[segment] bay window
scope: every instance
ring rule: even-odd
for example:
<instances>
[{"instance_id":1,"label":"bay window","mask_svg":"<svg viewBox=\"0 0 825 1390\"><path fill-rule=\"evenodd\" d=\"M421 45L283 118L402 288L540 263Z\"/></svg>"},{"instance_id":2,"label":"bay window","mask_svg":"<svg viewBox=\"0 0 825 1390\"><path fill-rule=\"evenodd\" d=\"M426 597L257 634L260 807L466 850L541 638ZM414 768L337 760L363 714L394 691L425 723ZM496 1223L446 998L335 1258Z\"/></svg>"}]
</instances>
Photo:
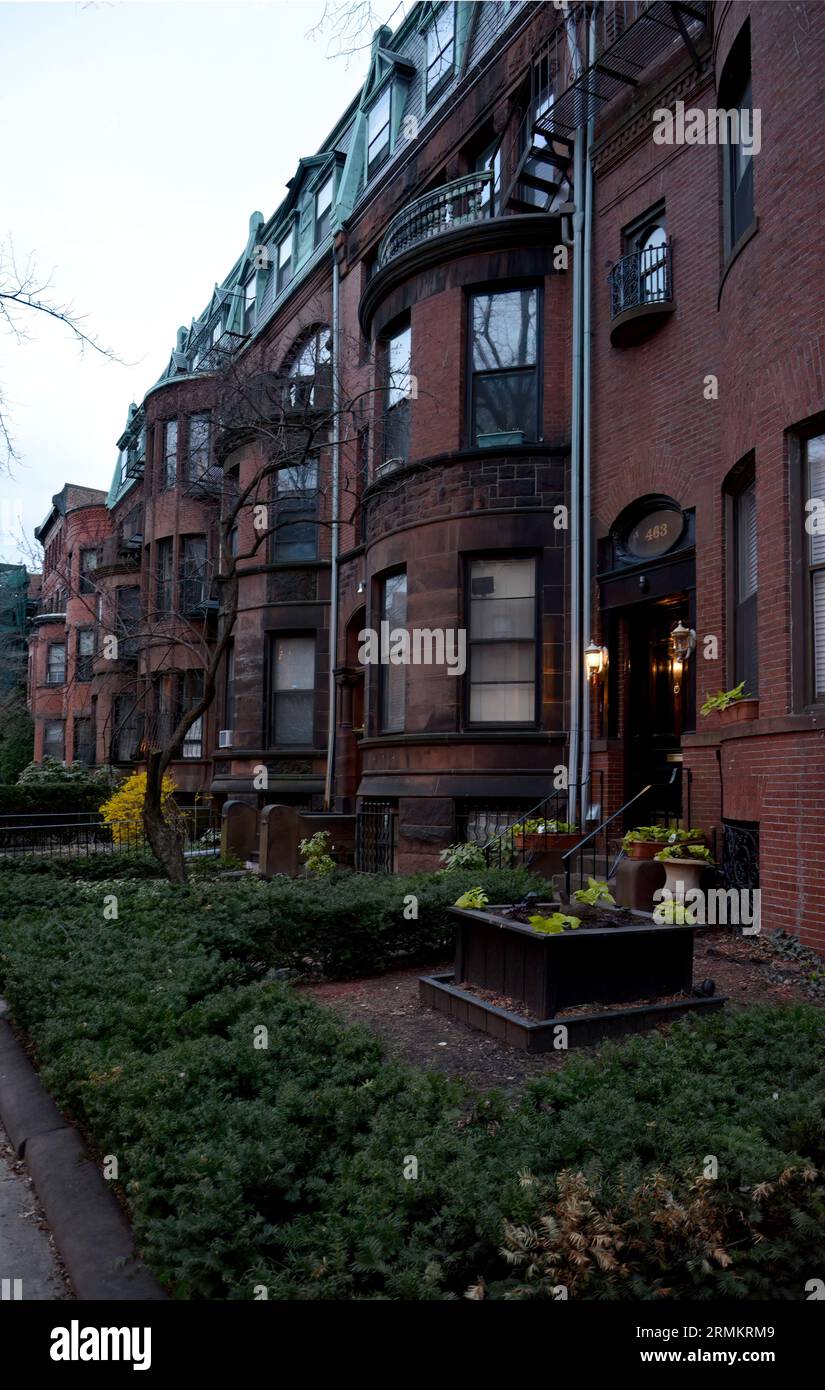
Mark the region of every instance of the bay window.
<instances>
[{"instance_id":1,"label":"bay window","mask_svg":"<svg viewBox=\"0 0 825 1390\"><path fill-rule=\"evenodd\" d=\"M468 715L470 724L525 725L536 723L536 563L533 558L473 559L469 566L469 692Z\"/></svg>"}]
</instances>

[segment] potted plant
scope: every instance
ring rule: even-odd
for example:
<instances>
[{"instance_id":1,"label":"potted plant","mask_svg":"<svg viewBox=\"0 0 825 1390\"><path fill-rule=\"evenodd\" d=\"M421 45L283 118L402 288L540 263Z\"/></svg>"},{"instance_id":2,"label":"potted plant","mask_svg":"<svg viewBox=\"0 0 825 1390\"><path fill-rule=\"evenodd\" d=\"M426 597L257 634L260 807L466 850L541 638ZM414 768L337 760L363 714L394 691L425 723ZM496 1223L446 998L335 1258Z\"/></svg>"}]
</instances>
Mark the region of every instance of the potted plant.
<instances>
[{"instance_id":1,"label":"potted plant","mask_svg":"<svg viewBox=\"0 0 825 1390\"><path fill-rule=\"evenodd\" d=\"M759 706L758 698L744 695L745 680L735 687L727 691L720 690L708 698L702 706L700 713L704 718L714 712L718 712L720 725L726 725L738 722L748 722L758 718Z\"/></svg>"},{"instance_id":2,"label":"potted plant","mask_svg":"<svg viewBox=\"0 0 825 1390\"><path fill-rule=\"evenodd\" d=\"M668 827L659 824L650 826L639 826L627 832L622 841L622 847L629 859L638 860L646 860L653 859L659 851L666 847L669 833Z\"/></svg>"},{"instance_id":3,"label":"potted plant","mask_svg":"<svg viewBox=\"0 0 825 1390\"><path fill-rule=\"evenodd\" d=\"M526 852L533 852L547 850L564 851L573 847L579 840L581 833L576 825L558 820L529 819L511 826L515 847Z\"/></svg>"},{"instance_id":4,"label":"potted plant","mask_svg":"<svg viewBox=\"0 0 825 1390\"><path fill-rule=\"evenodd\" d=\"M477 437L478 448L495 448L522 445L524 441L524 431L516 427L512 427L505 430L485 433L480 433Z\"/></svg>"},{"instance_id":5,"label":"potted plant","mask_svg":"<svg viewBox=\"0 0 825 1390\"><path fill-rule=\"evenodd\" d=\"M655 854L655 859L664 865L666 873L665 887L676 898L683 898L686 893L700 888L703 870L714 863L707 845L682 840L663 849Z\"/></svg>"}]
</instances>

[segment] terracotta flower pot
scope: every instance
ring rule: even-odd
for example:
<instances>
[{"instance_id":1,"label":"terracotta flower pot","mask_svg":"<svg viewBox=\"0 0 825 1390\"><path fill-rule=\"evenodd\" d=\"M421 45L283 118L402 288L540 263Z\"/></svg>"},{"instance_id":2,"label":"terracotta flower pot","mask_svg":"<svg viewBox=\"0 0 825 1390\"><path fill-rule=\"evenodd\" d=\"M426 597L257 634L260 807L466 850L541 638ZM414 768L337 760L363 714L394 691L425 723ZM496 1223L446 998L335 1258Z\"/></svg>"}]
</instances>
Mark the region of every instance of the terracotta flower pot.
<instances>
[{"instance_id":1,"label":"terracotta flower pot","mask_svg":"<svg viewBox=\"0 0 825 1390\"><path fill-rule=\"evenodd\" d=\"M649 860L654 858L656 854L666 847L666 842L646 841L631 841L626 851L628 858L635 860Z\"/></svg>"},{"instance_id":2,"label":"terracotta flower pot","mask_svg":"<svg viewBox=\"0 0 825 1390\"><path fill-rule=\"evenodd\" d=\"M749 722L757 719L759 712L759 700L755 698L749 698L736 701L720 712L720 724L727 725L743 722Z\"/></svg>"}]
</instances>

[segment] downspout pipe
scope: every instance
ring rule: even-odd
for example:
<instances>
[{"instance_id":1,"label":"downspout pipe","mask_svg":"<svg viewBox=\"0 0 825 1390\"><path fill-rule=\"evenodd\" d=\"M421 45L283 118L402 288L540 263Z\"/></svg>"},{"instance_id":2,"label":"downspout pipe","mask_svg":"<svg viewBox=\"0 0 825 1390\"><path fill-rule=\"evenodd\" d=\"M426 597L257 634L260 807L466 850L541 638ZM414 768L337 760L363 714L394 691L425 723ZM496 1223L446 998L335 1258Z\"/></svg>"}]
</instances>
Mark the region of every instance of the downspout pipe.
<instances>
[{"instance_id":1,"label":"downspout pipe","mask_svg":"<svg viewBox=\"0 0 825 1390\"><path fill-rule=\"evenodd\" d=\"M581 633L584 643L592 640L591 586L592 559L591 554L591 397L593 180L592 150L595 128L595 117L591 115L587 128L583 256L582 363L582 426L581 549L582 595ZM583 797L589 798L588 784L590 775L591 741L591 701L589 685L585 682L583 686L581 780ZM595 10L591 13L588 37L588 69L595 63L596 23ZM584 656L583 649L579 658L579 669L583 668ZM582 804L582 828L587 810Z\"/></svg>"},{"instance_id":2,"label":"downspout pipe","mask_svg":"<svg viewBox=\"0 0 825 1390\"><path fill-rule=\"evenodd\" d=\"M577 800L580 745L580 718L582 663L581 616L580 604L581 584L580 514L581 495L580 491L582 320L582 278L584 212L583 208L584 128L581 122L577 126L574 151L573 275L572 330L570 497L569 533L570 537L570 656L568 774L568 819L575 824L578 820ZM574 75L578 76L581 70L581 58L576 41L573 17L568 20L567 35Z\"/></svg>"},{"instance_id":3,"label":"downspout pipe","mask_svg":"<svg viewBox=\"0 0 825 1390\"><path fill-rule=\"evenodd\" d=\"M331 541L329 661L328 724L324 803L325 810L334 810L334 763L336 750L337 701L335 672L338 659L338 626L339 488L340 448L340 357L339 269L335 248L333 244L332 285L332 408L333 434L331 456L332 484L331 507Z\"/></svg>"}]
</instances>

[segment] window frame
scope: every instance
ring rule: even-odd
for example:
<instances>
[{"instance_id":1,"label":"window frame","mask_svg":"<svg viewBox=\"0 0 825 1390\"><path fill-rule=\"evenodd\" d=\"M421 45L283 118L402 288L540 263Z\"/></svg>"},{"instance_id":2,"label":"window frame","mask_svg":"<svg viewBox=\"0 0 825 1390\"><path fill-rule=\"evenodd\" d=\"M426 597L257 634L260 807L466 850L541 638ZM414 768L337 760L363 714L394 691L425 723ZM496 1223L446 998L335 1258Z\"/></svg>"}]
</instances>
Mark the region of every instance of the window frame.
<instances>
[{"instance_id":1,"label":"window frame","mask_svg":"<svg viewBox=\"0 0 825 1390\"><path fill-rule=\"evenodd\" d=\"M723 247L723 266L727 262L756 224L754 156L749 157L747 170L738 182L736 172L738 146L728 142L720 145L722 196L724 226ZM731 45L720 79L717 98L719 108L726 111L753 110L752 70L750 20L746 19ZM741 226L737 215L737 194L744 179L749 181L748 216ZM741 105L746 95L750 98L750 106Z\"/></svg>"},{"instance_id":2,"label":"window frame","mask_svg":"<svg viewBox=\"0 0 825 1390\"><path fill-rule=\"evenodd\" d=\"M754 454L748 454L734 469L725 484L725 513L724 522L726 581L725 589L726 605L726 662L727 682L731 688L744 678L737 653L744 622L752 625L754 671L751 688L746 674L746 697L758 698L759 691L758 670L759 648L758 609L759 581L758 556L759 529L757 519L755 525L757 552L757 583L753 593L741 599L739 588L741 549L740 526L740 509L743 497L754 488L754 514L756 518L756 479ZM752 617L742 618L741 609L751 601Z\"/></svg>"},{"instance_id":3,"label":"window frame","mask_svg":"<svg viewBox=\"0 0 825 1390\"><path fill-rule=\"evenodd\" d=\"M287 750L291 751L315 749L315 727L317 711L318 653L318 634L315 629L307 628L277 629L268 633L267 650L267 667L265 721L265 745L268 750ZM276 650L278 642L302 639L311 641L313 649L313 683L311 687L298 688L311 696L312 730L310 742L276 742L277 715L276 704L278 695L289 691L277 691L275 682L277 670Z\"/></svg>"},{"instance_id":4,"label":"window frame","mask_svg":"<svg viewBox=\"0 0 825 1390\"><path fill-rule=\"evenodd\" d=\"M96 654L96 629L94 625L86 624L75 629L75 679L80 683L89 683L93 677L93 667ZM85 637L86 633L91 635L91 651L87 653L81 652L81 637Z\"/></svg>"},{"instance_id":5,"label":"window frame","mask_svg":"<svg viewBox=\"0 0 825 1390\"><path fill-rule=\"evenodd\" d=\"M49 727L60 727L61 733L61 752L58 761L65 762L66 746L66 720L61 718L55 719L50 718L43 720L43 758L49 756L53 757L56 755L48 748L47 735L47 731Z\"/></svg>"},{"instance_id":6,"label":"window frame","mask_svg":"<svg viewBox=\"0 0 825 1390\"><path fill-rule=\"evenodd\" d=\"M177 486L178 468L179 425L178 417L171 417L163 422L163 429L161 439L162 449L160 491L172 490ZM170 433L174 434L174 445L170 451Z\"/></svg>"},{"instance_id":7,"label":"window frame","mask_svg":"<svg viewBox=\"0 0 825 1390\"><path fill-rule=\"evenodd\" d=\"M383 415L381 437L381 466L395 459L401 459L404 465L409 461L411 436L411 420L413 393L412 352L412 335L410 319L397 323L393 332L387 331L382 338L381 363L381 399L383 403ZM407 375L409 379L409 392L398 396L397 400L391 402L390 397L393 390L392 345L405 336L409 339L409 351ZM397 428L401 421L399 435L403 435L403 451L399 453L391 452L389 441L394 431L390 429L391 423Z\"/></svg>"},{"instance_id":8,"label":"window frame","mask_svg":"<svg viewBox=\"0 0 825 1390\"><path fill-rule=\"evenodd\" d=\"M78 568L78 587L80 595L87 595L96 593L94 581L90 577L100 565L101 559L101 547L81 547L79 551ZM84 564L84 557L92 555L96 558L90 568Z\"/></svg>"},{"instance_id":9,"label":"window frame","mask_svg":"<svg viewBox=\"0 0 825 1390\"><path fill-rule=\"evenodd\" d=\"M446 83L454 76L456 69L456 7L452 0L447 0L434 11L424 33L425 45L424 68L424 88L425 106L428 107L437 94L442 91ZM451 20L451 30L449 38L443 46L439 47L434 57L430 58L430 35L437 34L439 22L448 15ZM431 82L430 71L450 47L452 51L449 66L441 70L435 81Z\"/></svg>"},{"instance_id":10,"label":"window frame","mask_svg":"<svg viewBox=\"0 0 825 1390\"><path fill-rule=\"evenodd\" d=\"M393 84L390 79L374 98L366 113L365 132L365 160L366 180L367 184L390 157L392 150ZM385 99L387 104L386 122L381 125L376 135L370 136L370 123ZM377 138L386 132L386 143L381 145L377 155L371 156L370 152Z\"/></svg>"},{"instance_id":11,"label":"window frame","mask_svg":"<svg viewBox=\"0 0 825 1390\"><path fill-rule=\"evenodd\" d=\"M154 559L154 592L156 617L170 617L173 611L174 589L174 537L160 537L155 543L156 551ZM168 573L162 573L161 559L169 556Z\"/></svg>"},{"instance_id":12,"label":"window frame","mask_svg":"<svg viewBox=\"0 0 825 1390\"><path fill-rule=\"evenodd\" d=\"M318 561L318 526L320 457L316 454L308 457L301 463L277 470L273 477L273 496L275 515L270 540L270 564L306 564ZM298 525L302 523L312 523L312 553L304 555L283 553L290 545L297 546L301 542L282 538L291 525ZM311 468L313 472L313 481L311 487L297 486L291 491L281 488L281 481L299 470L303 472ZM282 515L294 514L296 519L281 526Z\"/></svg>"},{"instance_id":13,"label":"window frame","mask_svg":"<svg viewBox=\"0 0 825 1390\"><path fill-rule=\"evenodd\" d=\"M255 325L257 314L257 270L253 270L246 280L242 283L243 295L243 331L247 336Z\"/></svg>"},{"instance_id":14,"label":"window frame","mask_svg":"<svg viewBox=\"0 0 825 1390\"><path fill-rule=\"evenodd\" d=\"M791 641L792 707L796 713L822 712L825 708L825 695L816 692L816 654L814 636L814 613L812 575L823 566L811 564L810 551L811 535L807 532L805 503L813 496L810 486L808 449L811 441L825 437L825 416L821 415L805 428L789 436L789 495L788 502L791 519L791 633L802 631L804 639Z\"/></svg>"},{"instance_id":15,"label":"window frame","mask_svg":"<svg viewBox=\"0 0 825 1390\"><path fill-rule=\"evenodd\" d=\"M519 372L525 374L529 371L534 372L536 387L535 430L533 438L525 437L524 447L543 441L544 314L544 286L534 280L515 282L505 282L492 287L488 285L468 287L465 309L466 341L465 432L466 448L479 449L475 424L476 377L502 376ZM475 339L473 323L473 308L477 298L532 291L536 293L536 360L532 367L492 369L475 371L473 354Z\"/></svg>"},{"instance_id":16,"label":"window frame","mask_svg":"<svg viewBox=\"0 0 825 1390\"><path fill-rule=\"evenodd\" d=\"M376 727L379 736L388 736L406 733L407 692L407 666L394 664L379 662L377 685ZM404 606L405 614L402 626L407 627L409 620L409 578L406 566L397 566L375 577L379 625L378 630L380 635L382 622L389 621L386 615L386 588L388 583L400 577L404 577ZM389 678L391 671L399 671L403 679L403 710L401 726L397 728L391 726L386 722L385 707L389 690Z\"/></svg>"},{"instance_id":17,"label":"window frame","mask_svg":"<svg viewBox=\"0 0 825 1390\"><path fill-rule=\"evenodd\" d=\"M65 641L59 642L49 642L47 646L46 659L45 684L49 687L65 686L67 678L67 645ZM62 663L53 663L52 653L59 650L63 652ZM61 678L56 680L51 679L53 669L62 672Z\"/></svg>"},{"instance_id":18,"label":"window frame","mask_svg":"<svg viewBox=\"0 0 825 1390\"><path fill-rule=\"evenodd\" d=\"M281 237L277 244L275 262L275 290L276 296L280 295L291 281L293 277L293 263L295 251L295 225L293 221L286 233ZM282 262L281 255L282 247L289 242L289 256Z\"/></svg>"},{"instance_id":19,"label":"window frame","mask_svg":"<svg viewBox=\"0 0 825 1390\"><path fill-rule=\"evenodd\" d=\"M187 417L187 429L186 479L188 483L198 483L209 477L212 465L212 428L211 411L195 411ZM193 448L193 427L203 422L206 424L205 453L205 461L202 465L200 472L194 472L195 450L198 449L198 458L202 455L204 447L203 439Z\"/></svg>"},{"instance_id":20,"label":"window frame","mask_svg":"<svg viewBox=\"0 0 825 1390\"><path fill-rule=\"evenodd\" d=\"M313 248L316 249L320 246L323 239L331 234L331 218L335 197L335 167L316 189L313 196L313 221L314 233ZM319 211L319 200L326 192L328 188L330 192L329 202L320 213Z\"/></svg>"},{"instance_id":21,"label":"window frame","mask_svg":"<svg viewBox=\"0 0 825 1390\"><path fill-rule=\"evenodd\" d=\"M468 552L463 555L464 624L467 635L467 667L463 678L463 727L465 731L482 730L525 731L541 729L543 695L542 672L542 556L535 550L509 549L505 551L492 551ZM471 580L473 563L498 563L532 561L534 574L533 615L533 639L518 638L472 640ZM471 718L473 646L505 645L532 639L534 650L533 675L533 719L526 721L478 721Z\"/></svg>"}]
</instances>

